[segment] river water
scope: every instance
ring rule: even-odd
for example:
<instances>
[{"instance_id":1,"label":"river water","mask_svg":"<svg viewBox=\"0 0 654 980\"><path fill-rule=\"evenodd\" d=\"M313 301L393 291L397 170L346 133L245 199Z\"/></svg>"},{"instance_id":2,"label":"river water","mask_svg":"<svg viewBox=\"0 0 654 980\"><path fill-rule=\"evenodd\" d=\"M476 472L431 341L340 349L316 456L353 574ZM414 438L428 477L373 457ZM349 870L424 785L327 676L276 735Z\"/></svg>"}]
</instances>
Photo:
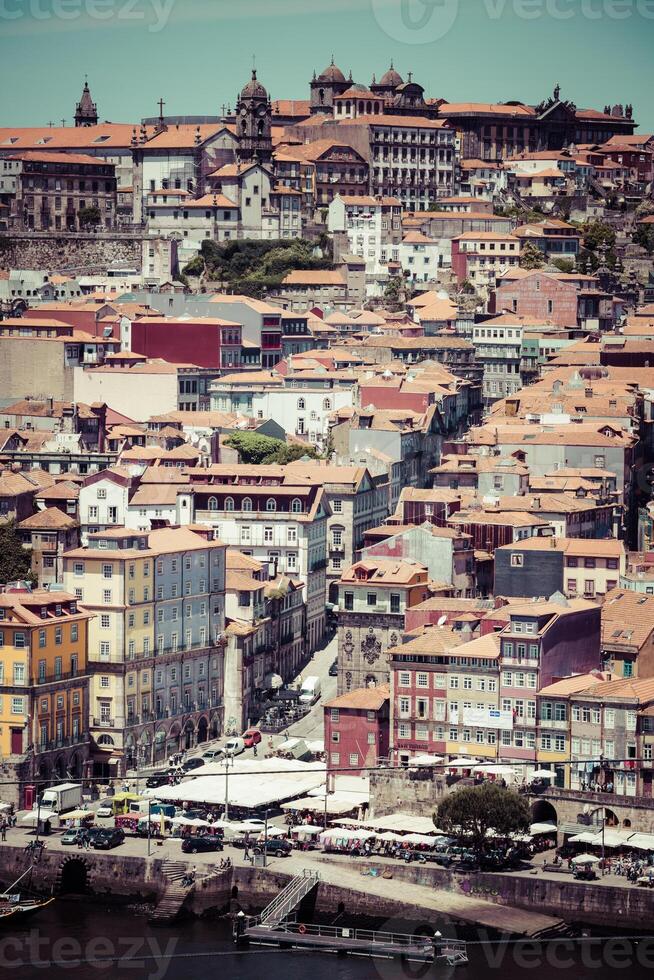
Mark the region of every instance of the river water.
<instances>
[{"instance_id":1,"label":"river water","mask_svg":"<svg viewBox=\"0 0 654 980\"><path fill-rule=\"evenodd\" d=\"M396 961L338 957L334 955L258 948L238 952L232 944L230 923L219 919L189 920L165 928L152 928L138 909L104 906L102 902L61 898L19 929L0 930L0 977L21 980L46 977L50 980L175 980L343 980L418 980L422 977L455 977L459 980L484 980L495 976L505 980L553 980L553 973L563 974L581 980L613 980L616 971L629 972L629 980L651 979L654 969L654 940L612 937L552 941L548 943L507 943L478 941L483 938L473 932L467 933L469 964L455 969L442 965L401 964Z\"/></svg>"}]
</instances>

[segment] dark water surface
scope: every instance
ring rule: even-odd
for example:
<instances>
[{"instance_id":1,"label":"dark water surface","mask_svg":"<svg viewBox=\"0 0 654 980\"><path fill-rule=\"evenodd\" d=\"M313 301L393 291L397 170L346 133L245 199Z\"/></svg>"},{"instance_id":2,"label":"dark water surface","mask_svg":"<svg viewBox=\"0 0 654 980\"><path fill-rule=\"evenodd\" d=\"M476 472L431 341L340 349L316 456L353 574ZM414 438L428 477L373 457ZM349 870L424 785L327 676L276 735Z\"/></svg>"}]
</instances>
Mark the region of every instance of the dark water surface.
<instances>
[{"instance_id":1,"label":"dark water surface","mask_svg":"<svg viewBox=\"0 0 654 980\"><path fill-rule=\"evenodd\" d=\"M547 943L507 943L478 941L484 937L470 931L464 938L468 939L469 965L453 969L445 965L402 964L392 961L260 948L237 952L231 941L231 923L221 920L189 920L163 928L149 927L145 916L133 910L77 900L60 899L19 929L0 929L0 977L19 980L46 977L50 980L102 980L103 976L115 980L232 980L412 980L441 977L474 980L500 976L502 980L553 980L557 974L588 980L608 980L617 974L636 980L654 977L654 940L615 937L559 940Z\"/></svg>"}]
</instances>

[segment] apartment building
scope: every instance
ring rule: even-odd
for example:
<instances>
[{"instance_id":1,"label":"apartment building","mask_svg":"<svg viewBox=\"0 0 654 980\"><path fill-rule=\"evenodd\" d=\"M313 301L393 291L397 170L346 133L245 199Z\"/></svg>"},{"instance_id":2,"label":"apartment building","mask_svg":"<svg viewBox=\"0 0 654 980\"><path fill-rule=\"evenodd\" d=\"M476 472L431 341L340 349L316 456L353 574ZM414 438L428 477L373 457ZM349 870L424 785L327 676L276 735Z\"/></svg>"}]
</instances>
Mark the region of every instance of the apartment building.
<instances>
[{"instance_id":1,"label":"apartment building","mask_svg":"<svg viewBox=\"0 0 654 980\"><path fill-rule=\"evenodd\" d=\"M469 280L479 292L493 288L497 277L513 267L518 267L520 256L520 239L513 234L490 231L469 231L452 238L451 265L459 283Z\"/></svg>"},{"instance_id":2,"label":"apartment building","mask_svg":"<svg viewBox=\"0 0 654 980\"><path fill-rule=\"evenodd\" d=\"M330 234L341 233L347 236L349 251L364 258L366 276L375 277L388 274L388 262L399 257L398 247L402 237L402 208L400 200L395 197L377 196L362 196L337 195L331 202L328 209L327 226Z\"/></svg>"},{"instance_id":3,"label":"apartment building","mask_svg":"<svg viewBox=\"0 0 654 980\"><path fill-rule=\"evenodd\" d=\"M35 780L48 782L84 775L90 752L89 720L88 627L93 615L80 606L75 596L66 592L13 588L0 595L0 757L6 774L11 773L3 795L19 807L32 805Z\"/></svg>"},{"instance_id":4,"label":"apartment building","mask_svg":"<svg viewBox=\"0 0 654 980\"><path fill-rule=\"evenodd\" d=\"M510 317L497 317L474 325L472 338L475 348L476 358L483 366L483 393L484 405L488 407L498 400L514 394L522 388L522 377L521 373L523 338L523 329L521 325L514 323Z\"/></svg>"},{"instance_id":5,"label":"apartment building","mask_svg":"<svg viewBox=\"0 0 654 980\"><path fill-rule=\"evenodd\" d=\"M378 524L388 516L388 478L384 475L372 476L366 467L292 463L287 466L288 475L309 480L323 486L330 513L327 520L327 558L326 577L327 599L332 604L338 604L338 586L343 570L357 561L364 543L365 532Z\"/></svg>"},{"instance_id":6,"label":"apartment building","mask_svg":"<svg viewBox=\"0 0 654 980\"><path fill-rule=\"evenodd\" d=\"M613 678L646 677L654 675L654 595L617 587L606 594L602 607L602 651L603 667Z\"/></svg>"},{"instance_id":7,"label":"apartment building","mask_svg":"<svg viewBox=\"0 0 654 980\"><path fill-rule=\"evenodd\" d=\"M220 540L267 565L272 579L281 573L301 580L303 598L306 604L306 652L313 652L324 633L327 550L327 523L329 508L323 487L287 473L282 466L254 466L225 464L188 471L191 487L177 496L183 521L198 522L211 526Z\"/></svg>"},{"instance_id":8,"label":"apartment building","mask_svg":"<svg viewBox=\"0 0 654 980\"><path fill-rule=\"evenodd\" d=\"M535 763L537 744L537 692L568 671L586 672L599 666L600 608L582 600L565 602L553 601L510 605L486 613L496 628L473 635L485 613L461 618L452 626L426 625L389 652L391 666L392 744L396 761L408 761L412 754L423 753L452 756Z\"/></svg>"},{"instance_id":9,"label":"apartment building","mask_svg":"<svg viewBox=\"0 0 654 980\"><path fill-rule=\"evenodd\" d=\"M388 650L397 645L404 630L406 610L427 598L429 593L428 571L424 565L414 562L376 558L357 562L342 574L339 584L338 644L338 690L340 694L357 688L374 686L388 682L390 672Z\"/></svg>"},{"instance_id":10,"label":"apartment building","mask_svg":"<svg viewBox=\"0 0 654 980\"><path fill-rule=\"evenodd\" d=\"M496 595L540 597L558 592L570 597L581 596L592 599L604 596L617 586L621 575L625 572L626 556L624 542L614 539L600 539L539 537L500 546L495 552L495 579L494 590Z\"/></svg>"},{"instance_id":11,"label":"apartment building","mask_svg":"<svg viewBox=\"0 0 654 980\"><path fill-rule=\"evenodd\" d=\"M455 192L457 179L456 140L455 130L447 122L418 116L389 115L370 115L342 121L339 126L344 131L351 126L368 128L371 160L369 181L372 193L399 198L405 210L425 210L440 197L447 197Z\"/></svg>"},{"instance_id":12,"label":"apartment building","mask_svg":"<svg viewBox=\"0 0 654 980\"><path fill-rule=\"evenodd\" d=\"M389 756L389 688L386 684L371 688L364 688L350 691L324 703L324 736L328 771L346 770L349 775L365 775Z\"/></svg>"},{"instance_id":13,"label":"apartment building","mask_svg":"<svg viewBox=\"0 0 654 980\"><path fill-rule=\"evenodd\" d=\"M86 477L80 488L78 502L81 537L81 544L88 545L89 535L127 524L127 510L130 497L137 484L137 477L125 466L115 466L110 468L100 470Z\"/></svg>"},{"instance_id":14,"label":"apartment building","mask_svg":"<svg viewBox=\"0 0 654 980\"><path fill-rule=\"evenodd\" d=\"M120 527L89 535L88 545L64 555L64 581L77 600L94 615L89 635L90 698L91 732L97 748L93 760L96 776L116 775L133 766L162 761L172 751L194 745L222 732L225 559L225 547L208 528L174 527L144 533Z\"/></svg>"}]
</instances>

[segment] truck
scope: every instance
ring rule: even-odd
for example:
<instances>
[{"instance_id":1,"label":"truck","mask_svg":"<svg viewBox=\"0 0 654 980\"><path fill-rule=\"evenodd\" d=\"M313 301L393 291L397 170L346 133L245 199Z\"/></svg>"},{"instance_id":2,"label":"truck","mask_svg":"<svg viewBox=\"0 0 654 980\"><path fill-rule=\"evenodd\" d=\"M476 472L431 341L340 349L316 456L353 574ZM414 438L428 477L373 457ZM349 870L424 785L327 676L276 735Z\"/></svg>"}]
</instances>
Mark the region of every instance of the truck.
<instances>
[{"instance_id":1,"label":"truck","mask_svg":"<svg viewBox=\"0 0 654 980\"><path fill-rule=\"evenodd\" d=\"M320 678L316 676L309 676L302 681L299 699L300 704L309 705L313 705L319 699L321 691L321 685Z\"/></svg>"},{"instance_id":2,"label":"truck","mask_svg":"<svg viewBox=\"0 0 654 980\"><path fill-rule=\"evenodd\" d=\"M80 807L82 803L82 784L68 783L63 783L45 790L40 798L40 802L33 807L34 810L40 809L42 816L46 814L60 814Z\"/></svg>"}]
</instances>

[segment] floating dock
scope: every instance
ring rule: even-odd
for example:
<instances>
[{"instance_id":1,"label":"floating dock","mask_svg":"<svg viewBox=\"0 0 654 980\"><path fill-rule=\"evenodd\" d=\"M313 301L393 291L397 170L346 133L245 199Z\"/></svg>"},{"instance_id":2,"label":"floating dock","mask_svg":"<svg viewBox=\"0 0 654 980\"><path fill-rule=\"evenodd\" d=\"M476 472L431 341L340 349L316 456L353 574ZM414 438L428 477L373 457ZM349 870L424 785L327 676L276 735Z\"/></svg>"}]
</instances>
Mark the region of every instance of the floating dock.
<instances>
[{"instance_id":1,"label":"floating dock","mask_svg":"<svg viewBox=\"0 0 654 980\"><path fill-rule=\"evenodd\" d=\"M235 921L234 938L236 943L310 950L347 955L366 956L415 962L428 963L440 960L451 966L468 963L465 942L443 938L354 928L341 925L320 925L295 921L295 913L302 900L320 883L319 872L305 869L301 875L297 875L259 916L251 917L240 914Z\"/></svg>"}]
</instances>

